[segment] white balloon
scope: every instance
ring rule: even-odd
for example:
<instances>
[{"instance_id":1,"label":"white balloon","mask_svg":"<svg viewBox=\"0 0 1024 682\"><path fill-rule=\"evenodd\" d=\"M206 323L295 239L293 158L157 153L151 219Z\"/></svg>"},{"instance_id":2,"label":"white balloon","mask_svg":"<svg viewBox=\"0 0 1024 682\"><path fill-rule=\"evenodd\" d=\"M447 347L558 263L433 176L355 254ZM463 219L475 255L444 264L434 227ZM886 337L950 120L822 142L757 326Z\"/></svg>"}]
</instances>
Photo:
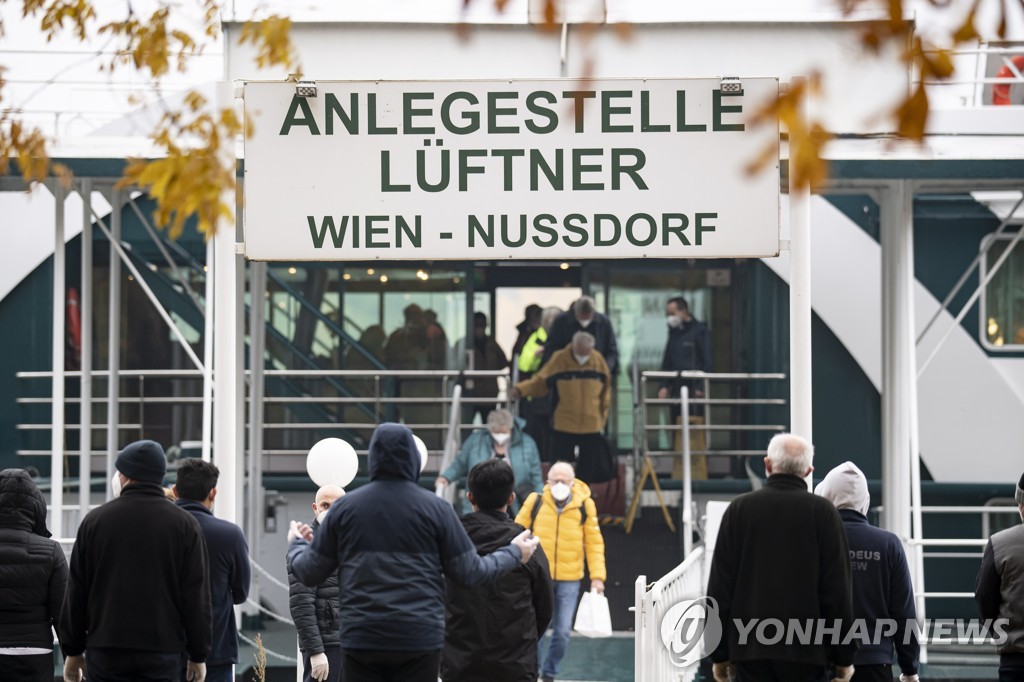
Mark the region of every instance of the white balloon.
<instances>
[{"instance_id":1,"label":"white balloon","mask_svg":"<svg viewBox=\"0 0 1024 682\"><path fill-rule=\"evenodd\" d=\"M308 452L306 465L307 471L310 477L318 486L333 485L344 487L353 481L358 471L358 457L354 448L347 441L337 438L326 438L317 442Z\"/></svg>"},{"instance_id":2,"label":"white balloon","mask_svg":"<svg viewBox=\"0 0 1024 682\"><path fill-rule=\"evenodd\" d=\"M428 459L428 451L426 445L419 437L414 434L414 440L420 455L420 471L422 472L426 467Z\"/></svg>"}]
</instances>

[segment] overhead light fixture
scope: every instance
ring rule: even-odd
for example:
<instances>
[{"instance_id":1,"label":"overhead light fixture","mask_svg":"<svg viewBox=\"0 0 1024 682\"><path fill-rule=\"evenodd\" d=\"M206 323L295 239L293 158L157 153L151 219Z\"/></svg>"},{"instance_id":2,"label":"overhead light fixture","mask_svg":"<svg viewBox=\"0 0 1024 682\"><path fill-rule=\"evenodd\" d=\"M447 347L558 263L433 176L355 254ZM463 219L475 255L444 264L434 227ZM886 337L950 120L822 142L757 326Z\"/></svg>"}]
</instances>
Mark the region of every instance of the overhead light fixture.
<instances>
[{"instance_id":1,"label":"overhead light fixture","mask_svg":"<svg viewBox=\"0 0 1024 682\"><path fill-rule=\"evenodd\" d=\"M343 280L350 280L351 278L351 274L349 273L344 273L343 276Z\"/></svg>"},{"instance_id":2,"label":"overhead light fixture","mask_svg":"<svg viewBox=\"0 0 1024 682\"><path fill-rule=\"evenodd\" d=\"M389 279L387 275L381 275L380 278L380 282L383 283L387 283Z\"/></svg>"},{"instance_id":3,"label":"overhead light fixture","mask_svg":"<svg viewBox=\"0 0 1024 682\"><path fill-rule=\"evenodd\" d=\"M367 270L367 275L369 275L371 276L375 274L375 270L372 268L368 269Z\"/></svg>"},{"instance_id":4,"label":"overhead light fixture","mask_svg":"<svg viewBox=\"0 0 1024 682\"><path fill-rule=\"evenodd\" d=\"M720 89L723 96L739 96L743 95L743 88L741 80L737 77L731 76L726 77L722 77L720 81Z\"/></svg>"},{"instance_id":5,"label":"overhead light fixture","mask_svg":"<svg viewBox=\"0 0 1024 682\"><path fill-rule=\"evenodd\" d=\"M292 275L294 275L297 273L297 269L294 267L289 267L288 269L288 273Z\"/></svg>"},{"instance_id":6,"label":"overhead light fixture","mask_svg":"<svg viewBox=\"0 0 1024 682\"><path fill-rule=\"evenodd\" d=\"M562 270L568 270L570 265L566 262L562 262L558 267Z\"/></svg>"},{"instance_id":7,"label":"overhead light fixture","mask_svg":"<svg viewBox=\"0 0 1024 682\"><path fill-rule=\"evenodd\" d=\"M298 97L309 98L315 98L318 94L318 90L316 82L311 80L299 80L296 84L296 94Z\"/></svg>"}]
</instances>

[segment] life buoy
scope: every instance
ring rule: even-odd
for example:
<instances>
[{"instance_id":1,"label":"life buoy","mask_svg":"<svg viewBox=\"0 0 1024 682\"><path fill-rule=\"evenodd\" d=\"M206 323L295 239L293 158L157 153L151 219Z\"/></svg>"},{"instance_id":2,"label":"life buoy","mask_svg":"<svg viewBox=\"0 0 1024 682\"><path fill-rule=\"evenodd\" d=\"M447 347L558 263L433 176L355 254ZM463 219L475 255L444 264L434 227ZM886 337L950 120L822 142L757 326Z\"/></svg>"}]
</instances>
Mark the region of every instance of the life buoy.
<instances>
[{"instance_id":1,"label":"life buoy","mask_svg":"<svg viewBox=\"0 0 1024 682\"><path fill-rule=\"evenodd\" d=\"M76 369L80 368L82 337L80 303L77 289L71 287L67 289L66 300L66 316L68 351L66 365L67 369Z\"/></svg>"},{"instance_id":2,"label":"life buoy","mask_svg":"<svg viewBox=\"0 0 1024 682\"><path fill-rule=\"evenodd\" d=\"M1011 105L1012 103L1010 94L1012 83L1005 82L994 84L992 88L992 105ZM1015 75L1009 64L1004 64L996 74L996 78L1009 78L1017 76ZM1024 73L1024 55L1018 55L1011 58L1010 61L1016 69L1018 73Z\"/></svg>"}]
</instances>

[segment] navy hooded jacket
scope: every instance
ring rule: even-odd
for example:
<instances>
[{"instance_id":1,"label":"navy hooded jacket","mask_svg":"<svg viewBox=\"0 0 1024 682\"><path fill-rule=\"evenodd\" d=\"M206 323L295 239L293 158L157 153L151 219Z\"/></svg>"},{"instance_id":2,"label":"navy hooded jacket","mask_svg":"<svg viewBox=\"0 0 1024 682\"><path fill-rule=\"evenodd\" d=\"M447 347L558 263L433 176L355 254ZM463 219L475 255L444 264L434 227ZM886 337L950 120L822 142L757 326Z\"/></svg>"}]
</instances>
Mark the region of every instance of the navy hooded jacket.
<instances>
[{"instance_id":1,"label":"navy hooded jacket","mask_svg":"<svg viewBox=\"0 0 1024 682\"><path fill-rule=\"evenodd\" d=\"M445 632L444 576L468 587L487 583L519 565L522 552L514 546L504 547L481 558L450 504L418 485L420 457L410 430L401 424L385 423L377 427L369 446L370 483L344 496L331 507L311 545L302 539L292 541L286 557L291 570L305 585L316 585L338 570L342 648L352 649L415 651L441 650Z\"/></svg>"}]
</instances>

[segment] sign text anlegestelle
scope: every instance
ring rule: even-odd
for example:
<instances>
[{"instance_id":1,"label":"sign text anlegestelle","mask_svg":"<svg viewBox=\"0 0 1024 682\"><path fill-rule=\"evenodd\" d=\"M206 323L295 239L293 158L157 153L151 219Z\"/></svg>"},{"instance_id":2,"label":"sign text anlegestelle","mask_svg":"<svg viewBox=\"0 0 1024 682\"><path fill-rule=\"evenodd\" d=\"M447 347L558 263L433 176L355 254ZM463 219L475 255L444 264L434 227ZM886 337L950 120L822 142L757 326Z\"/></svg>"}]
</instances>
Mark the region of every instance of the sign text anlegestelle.
<instances>
[{"instance_id":1,"label":"sign text anlegestelle","mask_svg":"<svg viewBox=\"0 0 1024 682\"><path fill-rule=\"evenodd\" d=\"M317 97L297 97L293 83L247 83L244 104L256 127L245 147L245 256L258 260L389 260L763 257L777 255L779 242L779 163L751 176L745 169L766 146L778 144L778 131L770 126L749 127L746 122L750 110L778 94L778 79L743 79L741 92L723 92L718 79L371 82L319 82Z\"/></svg>"}]
</instances>

